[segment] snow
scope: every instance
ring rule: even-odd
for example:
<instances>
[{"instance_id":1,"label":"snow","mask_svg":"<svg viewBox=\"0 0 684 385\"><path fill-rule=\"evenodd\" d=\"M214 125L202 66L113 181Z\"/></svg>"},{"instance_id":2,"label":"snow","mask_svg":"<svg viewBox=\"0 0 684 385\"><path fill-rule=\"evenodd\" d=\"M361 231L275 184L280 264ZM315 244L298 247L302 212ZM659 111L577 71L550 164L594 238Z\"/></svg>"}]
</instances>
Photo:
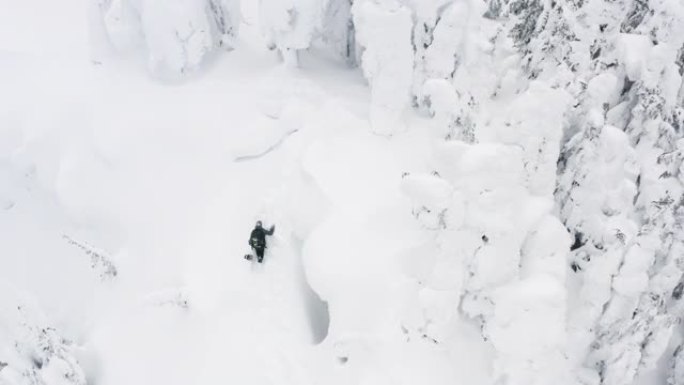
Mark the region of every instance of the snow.
<instances>
[{"instance_id":1,"label":"snow","mask_svg":"<svg viewBox=\"0 0 684 385\"><path fill-rule=\"evenodd\" d=\"M681 383L681 265L682 128L681 7L671 1L634 2L517 2L354 0L259 0L96 0L59 4L42 0L0 3L0 384L115 385L213 383L268 384L429 384L512 385ZM246 261L247 237L257 219L276 226L262 265Z\"/></svg>"},{"instance_id":2,"label":"snow","mask_svg":"<svg viewBox=\"0 0 684 385\"><path fill-rule=\"evenodd\" d=\"M435 383L451 383L453 378L485 377L484 372L460 373L451 367L449 354L463 354L464 349L444 350L418 336L406 347L400 319L417 310L404 303L418 294L414 282L404 278L400 255L424 241L424 234L411 215L411 207L401 191L402 172L421 158L412 155L414 140L392 143L373 135L363 109L364 94L351 104L334 95L357 94L358 74L346 69L312 76L280 68L277 59L259 45L242 40L239 47L197 78L182 84L167 84L150 78L139 68L112 56L96 66L63 58L41 63L25 56L4 65L9 83L19 96L11 99L3 92L3 117L10 116L16 124L3 131L3 184L9 188L2 198L14 206L3 213L3 279L32 294L53 325L79 348L72 352L89 381L105 384L132 384L237 381L245 383L334 383L342 370L350 381L369 382L398 370L402 378L428 378ZM247 250L246 235L257 218L278 225L263 266L253 268L241 258ZM102 283L99 267L91 267L92 252L107 256L116 267L117 276ZM338 355L348 355L348 370L339 364ZM376 347L363 348L370 341L386 341ZM461 332L475 341L474 329ZM316 73L316 62L305 63Z\"/></svg>"},{"instance_id":3,"label":"snow","mask_svg":"<svg viewBox=\"0 0 684 385\"><path fill-rule=\"evenodd\" d=\"M625 67L626 74L631 81L636 81L641 79L641 74L648 58L652 45L647 36L630 34L622 34L618 40L618 54Z\"/></svg>"}]
</instances>

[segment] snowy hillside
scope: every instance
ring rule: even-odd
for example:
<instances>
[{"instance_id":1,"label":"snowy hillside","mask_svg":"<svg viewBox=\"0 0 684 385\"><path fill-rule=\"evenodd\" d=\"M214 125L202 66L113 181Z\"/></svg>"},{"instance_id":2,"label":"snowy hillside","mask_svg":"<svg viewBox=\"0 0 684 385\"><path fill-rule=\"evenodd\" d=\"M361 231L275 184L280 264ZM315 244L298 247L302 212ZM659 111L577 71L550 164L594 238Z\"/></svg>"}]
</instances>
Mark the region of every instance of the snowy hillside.
<instances>
[{"instance_id":1,"label":"snowy hillside","mask_svg":"<svg viewBox=\"0 0 684 385\"><path fill-rule=\"evenodd\" d=\"M190 384L319 385L551 385L684 385L684 53L684 2L673 0L0 0L0 385L185 385ZM249 234L257 220L276 227L262 264L247 260Z\"/></svg>"}]
</instances>

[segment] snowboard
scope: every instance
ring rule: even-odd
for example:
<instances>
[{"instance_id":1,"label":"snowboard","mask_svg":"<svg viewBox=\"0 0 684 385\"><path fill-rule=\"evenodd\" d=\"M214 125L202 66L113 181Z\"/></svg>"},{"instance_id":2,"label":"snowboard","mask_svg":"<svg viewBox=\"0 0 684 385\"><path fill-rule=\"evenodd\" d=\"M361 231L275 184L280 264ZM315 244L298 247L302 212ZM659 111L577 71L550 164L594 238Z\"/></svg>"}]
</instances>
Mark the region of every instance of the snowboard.
<instances>
[{"instance_id":1,"label":"snowboard","mask_svg":"<svg viewBox=\"0 0 684 385\"><path fill-rule=\"evenodd\" d=\"M257 262L258 264L258 260L257 257L251 254L245 254L244 257L245 260ZM263 264L263 261L262 262Z\"/></svg>"},{"instance_id":2,"label":"snowboard","mask_svg":"<svg viewBox=\"0 0 684 385\"><path fill-rule=\"evenodd\" d=\"M256 273L263 270L263 260L262 263L258 263L258 259L257 259L256 255L248 254L244 254L244 259L250 262L250 269L252 273Z\"/></svg>"}]
</instances>

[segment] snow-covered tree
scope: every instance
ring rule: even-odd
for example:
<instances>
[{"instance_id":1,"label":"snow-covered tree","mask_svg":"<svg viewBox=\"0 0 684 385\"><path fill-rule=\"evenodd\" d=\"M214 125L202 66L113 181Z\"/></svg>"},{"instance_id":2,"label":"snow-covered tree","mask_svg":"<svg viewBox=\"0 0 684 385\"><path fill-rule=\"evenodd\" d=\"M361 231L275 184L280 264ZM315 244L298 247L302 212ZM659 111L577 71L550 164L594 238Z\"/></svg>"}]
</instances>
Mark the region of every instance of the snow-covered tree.
<instances>
[{"instance_id":1,"label":"snow-covered tree","mask_svg":"<svg viewBox=\"0 0 684 385\"><path fill-rule=\"evenodd\" d=\"M462 53L462 42L467 24L467 15L462 14L467 11L467 2L455 2L451 0L440 0L436 1L414 1L410 3L415 20L412 37L415 57L414 80L414 94L420 94L420 88L427 79L451 79L459 60L458 54Z\"/></svg>"},{"instance_id":2,"label":"snow-covered tree","mask_svg":"<svg viewBox=\"0 0 684 385\"><path fill-rule=\"evenodd\" d=\"M148 65L152 72L164 75L184 74L197 68L211 51L214 45L211 32L211 21L204 9L203 5L198 1L173 0L164 2L144 1L139 8L141 25L149 55Z\"/></svg>"},{"instance_id":3,"label":"snow-covered tree","mask_svg":"<svg viewBox=\"0 0 684 385\"><path fill-rule=\"evenodd\" d=\"M0 353L0 384L7 385L86 385L86 380L84 372L75 356L75 346L60 336L57 330L49 325L35 305L26 299L10 286L0 285L0 345L2 349Z\"/></svg>"},{"instance_id":4,"label":"snow-covered tree","mask_svg":"<svg viewBox=\"0 0 684 385\"><path fill-rule=\"evenodd\" d=\"M298 65L298 56L300 51L309 48L319 29L322 16L323 8L319 0L260 0L259 7L260 14L259 21L260 26L269 46L278 50L286 64L294 66Z\"/></svg>"},{"instance_id":5,"label":"snow-covered tree","mask_svg":"<svg viewBox=\"0 0 684 385\"><path fill-rule=\"evenodd\" d=\"M647 63L639 72L633 73L631 65L626 67L630 80L635 82L630 93L634 106L631 110L631 119L625 128L633 144L639 160L638 192L634 199L635 209L639 219L639 231L634 243L628 245L620 270L613 281L613 289L618 293L611 302L602 320L603 331L599 331L599 345L609 352L606 361L606 383L625 384L641 369L653 368L667 346L671 335L674 322L681 317L682 313L671 313L669 309L673 291L682 278L684 235L682 231L684 210L684 185L681 172L683 159L681 134L674 129L672 119L675 115L677 93L681 80L674 63L674 50L667 54L667 42L641 54L646 54Z\"/></svg>"},{"instance_id":6,"label":"snow-covered tree","mask_svg":"<svg viewBox=\"0 0 684 385\"><path fill-rule=\"evenodd\" d=\"M239 33L240 21L241 21L240 4L240 0L209 0L210 17L214 20L212 24L215 29L215 43L225 49L230 50L234 48L236 39Z\"/></svg>"},{"instance_id":7,"label":"snow-covered tree","mask_svg":"<svg viewBox=\"0 0 684 385\"><path fill-rule=\"evenodd\" d=\"M373 130L381 135L389 135L402 130L403 123L402 118L410 102L414 56L411 38L413 26L411 10L394 0L385 0L378 2L370 0L355 1L352 8L357 41L362 49L361 66L370 85L371 95L370 113Z\"/></svg>"},{"instance_id":8,"label":"snow-covered tree","mask_svg":"<svg viewBox=\"0 0 684 385\"><path fill-rule=\"evenodd\" d=\"M513 384L545 384L551 381L565 381L570 373L563 354L566 350L565 327L566 308L564 287L566 270L565 261L569 239L561 223L549 213L550 199L533 196L525 186L524 154L517 146L496 144L467 144L456 140L438 146L440 173L433 175L409 175L404 178L404 190L414 203L414 214L423 225L435 233L435 259L431 272L423 280L424 290L437 292L449 298L459 298L450 304L451 317L429 318L421 331L438 342L449 338L449 322L462 316L476 320L481 326L482 336L496 351L493 380Z\"/></svg>"},{"instance_id":9,"label":"snow-covered tree","mask_svg":"<svg viewBox=\"0 0 684 385\"><path fill-rule=\"evenodd\" d=\"M473 30L473 26L480 17L474 4L464 1L450 2L437 2L428 7L428 3L415 5L417 19L423 21L415 23L413 36L415 52L414 76L412 91L415 104L422 109L427 109L432 116L435 124L442 128L438 130L444 138L464 140L470 142L475 141L474 128L477 102L470 87L457 79L461 73L471 71L468 61L473 59L470 47L477 38L477 32Z\"/></svg>"},{"instance_id":10,"label":"snow-covered tree","mask_svg":"<svg viewBox=\"0 0 684 385\"><path fill-rule=\"evenodd\" d=\"M151 72L163 77L175 77L198 69L214 50L219 47L231 49L238 34L240 15L239 0L176 0L160 2L151 0L112 0L109 4L103 5L105 24L109 39L119 51L128 51L143 46L148 56L148 66Z\"/></svg>"},{"instance_id":11,"label":"snow-covered tree","mask_svg":"<svg viewBox=\"0 0 684 385\"><path fill-rule=\"evenodd\" d=\"M576 68L589 70L576 76L580 85L594 74L589 82L577 88L575 114L567 133L577 132L562 153L557 197L561 206L561 216L575 236L571 265L582 281L582 289L579 293L580 305L573 326L583 342L575 353L588 370L582 378L584 383L629 384L643 371L653 368L669 343L674 324L682 316L675 289L681 279L681 215L682 181L679 170L682 162L677 118L681 103L677 95L682 84L676 61L676 47L681 46L681 21L674 22L681 11L663 3L634 1L622 9L604 2L588 2L589 9L603 8L604 12L597 15L597 25L587 26L587 36L592 36L590 65ZM659 8L659 12L643 11L650 7ZM588 9L583 17L591 17Z\"/></svg>"},{"instance_id":12,"label":"snow-covered tree","mask_svg":"<svg viewBox=\"0 0 684 385\"><path fill-rule=\"evenodd\" d=\"M357 61L356 43L354 23L351 12L352 0L326 0L321 25L320 37L326 46L350 64L354 65Z\"/></svg>"}]
</instances>

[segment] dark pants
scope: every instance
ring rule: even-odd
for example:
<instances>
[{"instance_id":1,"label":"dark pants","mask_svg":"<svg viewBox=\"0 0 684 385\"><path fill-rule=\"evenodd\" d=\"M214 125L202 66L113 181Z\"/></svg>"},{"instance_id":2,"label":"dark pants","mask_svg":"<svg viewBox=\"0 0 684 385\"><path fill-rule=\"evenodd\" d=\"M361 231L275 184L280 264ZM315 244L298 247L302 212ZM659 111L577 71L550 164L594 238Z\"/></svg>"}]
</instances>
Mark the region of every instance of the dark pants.
<instances>
[{"instance_id":1,"label":"dark pants","mask_svg":"<svg viewBox=\"0 0 684 385\"><path fill-rule=\"evenodd\" d=\"M260 264L262 261L264 256L265 248L254 248L255 252L257 256L257 260Z\"/></svg>"}]
</instances>

